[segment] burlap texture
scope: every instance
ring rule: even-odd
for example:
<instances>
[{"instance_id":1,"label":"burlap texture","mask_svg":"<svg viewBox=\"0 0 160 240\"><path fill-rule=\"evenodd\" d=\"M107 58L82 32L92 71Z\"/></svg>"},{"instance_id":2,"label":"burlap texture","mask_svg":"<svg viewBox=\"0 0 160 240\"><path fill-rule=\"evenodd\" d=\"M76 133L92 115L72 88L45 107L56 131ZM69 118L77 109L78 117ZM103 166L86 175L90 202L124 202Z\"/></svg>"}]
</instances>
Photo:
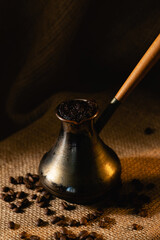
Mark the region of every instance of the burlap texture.
<instances>
[{"instance_id":1,"label":"burlap texture","mask_svg":"<svg viewBox=\"0 0 160 240\"><path fill-rule=\"evenodd\" d=\"M143 240L141 239L155 240L160 239L160 199L159 195L160 189L160 163L159 165L160 157L160 113L159 109L160 99L155 96L151 96L151 94L143 91L139 88L130 96L126 102L122 104L112 118L105 127L101 133L102 140L116 151L119 157L122 165L122 181L127 182L134 178L138 178L145 183L153 182L157 186L147 194L151 197L151 203L146 206L149 212L149 216L145 218L131 214L128 210L119 208L106 208L104 216L110 216L116 218L116 224L110 230L100 228L97 222L81 227L68 227L76 233L83 229L94 231L103 235L104 239L123 240ZM54 95L48 102L48 109L44 115L38 120L26 128L18 132L7 139L0 143L0 190L4 185L11 186L9 180L9 176L15 177L28 173L26 172L36 173L40 160L45 152L49 150L55 141L59 133L60 121L55 117L54 110L59 103L65 99L73 97L81 97L94 98L97 102L101 111L112 95L114 90L108 90L108 92L103 92L90 94L70 93L59 93ZM0 240L14 240L19 239L19 232L26 231L31 234L37 234L44 240L48 240L53 239L53 233L62 227L55 225L51 225L49 216L44 215L44 210L40 208L35 204L31 205L23 214L18 214L9 209L8 204L0 199ZM94 211L93 206L87 206L77 205L76 209L72 211L60 210L61 199L52 200L52 209L56 210L57 215L62 214L71 217L75 219L79 219L89 213ZM38 228L35 223L38 217L48 221L49 225L44 227ZM9 229L6 224L11 220L20 225L19 229L13 230ZM148 135L144 135L144 129L149 126L155 129L154 134ZM132 223L137 223L145 227L140 231L132 230ZM24 190L30 193L34 191L28 190L22 184L13 188L19 190Z\"/></svg>"}]
</instances>

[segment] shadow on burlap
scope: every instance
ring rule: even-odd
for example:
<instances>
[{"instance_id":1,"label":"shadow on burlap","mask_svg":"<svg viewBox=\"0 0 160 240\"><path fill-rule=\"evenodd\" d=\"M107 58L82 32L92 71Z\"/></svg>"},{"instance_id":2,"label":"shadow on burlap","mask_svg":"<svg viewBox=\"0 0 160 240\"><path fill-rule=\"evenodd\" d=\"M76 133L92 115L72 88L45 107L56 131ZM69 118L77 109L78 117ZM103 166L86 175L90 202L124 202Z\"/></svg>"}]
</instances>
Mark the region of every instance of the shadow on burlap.
<instances>
[{"instance_id":1,"label":"shadow on burlap","mask_svg":"<svg viewBox=\"0 0 160 240\"><path fill-rule=\"evenodd\" d=\"M152 97L149 92L142 95L141 89L137 90L128 98L127 102L123 103L102 131L101 137L105 143L115 150L119 157L122 165L122 181L124 185L131 181L134 178L138 178L145 184L153 182L156 188L146 193L151 199L151 202L145 206L149 213L147 217L141 217L134 214L128 209L117 207L105 207L104 216L109 216L115 218L116 222L110 229L101 229L96 221L91 223L86 226L76 227L69 227L74 233L78 233L82 230L94 231L102 235L104 239L123 240L137 240L141 239L156 240L160 239L160 200L159 196L160 188L160 140L160 113L156 96ZM109 101L113 91L90 94L70 93L59 93L48 100L48 109L42 117L26 128L13 135L0 143L0 190L4 185L11 186L9 180L9 176L16 177L20 175L24 175L28 172L37 173L39 162L45 152L49 150L54 143L58 135L60 124L54 113L55 107L62 101L67 98L80 97L94 98L102 111L102 106L105 106L104 102ZM44 209L39 208L36 204L32 204L24 213L18 214L9 209L8 204L0 199L0 240L14 240L19 239L20 232L25 231L31 234L36 234L44 240L49 240L53 239L53 233L62 227L50 223L50 216L44 215ZM95 212L94 206L87 206L77 205L75 210L72 211L60 210L61 200L57 198L51 202L52 204L51 209L56 210L57 215L64 214L64 215L78 220L89 213ZM36 227L36 219L39 217L49 222L48 226L42 227ZM23 190L29 193L33 193L33 190L25 189L25 185L18 185L13 187L16 191ZM17 230L12 230L8 228L8 221L13 221L20 226ZM145 127L151 127L155 129L155 133L148 135L143 134ZM139 231L131 229L133 222L142 225L143 229Z\"/></svg>"}]
</instances>

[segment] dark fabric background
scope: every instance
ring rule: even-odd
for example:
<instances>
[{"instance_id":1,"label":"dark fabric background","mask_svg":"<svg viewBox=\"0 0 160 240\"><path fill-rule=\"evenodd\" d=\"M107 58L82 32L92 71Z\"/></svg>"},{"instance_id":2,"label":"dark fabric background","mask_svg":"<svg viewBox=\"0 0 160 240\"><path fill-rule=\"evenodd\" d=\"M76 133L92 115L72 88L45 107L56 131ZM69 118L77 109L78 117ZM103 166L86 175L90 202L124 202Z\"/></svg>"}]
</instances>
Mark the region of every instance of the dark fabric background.
<instances>
[{"instance_id":1,"label":"dark fabric background","mask_svg":"<svg viewBox=\"0 0 160 240\"><path fill-rule=\"evenodd\" d=\"M160 1L151 0L118 1L62 0L0 0L0 61L1 65L0 72L1 79L0 98L0 118L1 122L0 127L0 139L7 137L12 133L26 126L39 117L46 109L38 111L48 98L58 91L81 91L91 92L104 90L111 86L115 89L115 93L140 59L160 31ZM160 79L160 63L158 62L148 74L139 87L148 88L159 96Z\"/></svg>"}]
</instances>

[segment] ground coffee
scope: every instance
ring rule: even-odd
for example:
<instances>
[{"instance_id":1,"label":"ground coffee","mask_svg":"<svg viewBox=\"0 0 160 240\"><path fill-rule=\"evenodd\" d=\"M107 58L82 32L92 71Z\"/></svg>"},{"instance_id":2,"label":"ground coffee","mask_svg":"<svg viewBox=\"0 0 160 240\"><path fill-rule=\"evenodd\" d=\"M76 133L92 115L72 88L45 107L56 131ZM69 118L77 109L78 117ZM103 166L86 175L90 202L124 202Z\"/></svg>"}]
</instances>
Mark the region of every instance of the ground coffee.
<instances>
[{"instance_id":1,"label":"ground coffee","mask_svg":"<svg viewBox=\"0 0 160 240\"><path fill-rule=\"evenodd\" d=\"M57 114L62 118L66 120L74 121L79 122L80 122L89 118L93 116L97 111L97 106L95 102L94 101L86 100L80 100L76 99L74 100L70 100L63 102L58 106L57 110Z\"/></svg>"}]
</instances>

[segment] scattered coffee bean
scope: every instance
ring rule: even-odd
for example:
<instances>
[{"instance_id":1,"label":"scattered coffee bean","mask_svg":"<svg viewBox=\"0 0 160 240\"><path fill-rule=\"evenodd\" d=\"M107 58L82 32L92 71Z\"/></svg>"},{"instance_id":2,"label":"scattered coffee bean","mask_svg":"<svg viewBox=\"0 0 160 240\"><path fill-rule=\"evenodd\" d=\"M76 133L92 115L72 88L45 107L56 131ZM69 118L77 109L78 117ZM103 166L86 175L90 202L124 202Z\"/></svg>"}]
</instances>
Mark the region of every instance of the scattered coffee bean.
<instances>
[{"instance_id":1,"label":"scattered coffee bean","mask_svg":"<svg viewBox=\"0 0 160 240\"><path fill-rule=\"evenodd\" d=\"M10 209L12 209L16 208L16 205L14 203L10 203L9 205Z\"/></svg>"},{"instance_id":2,"label":"scattered coffee bean","mask_svg":"<svg viewBox=\"0 0 160 240\"><path fill-rule=\"evenodd\" d=\"M11 220L8 224L8 227L11 229L15 229L15 223L12 221Z\"/></svg>"},{"instance_id":3,"label":"scattered coffee bean","mask_svg":"<svg viewBox=\"0 0 160 240\"><path fill-rule=\"evenodd\" d=\"M44 210L44 214L49 216L55 214L56 212L48 208L45 208Z\"/></svg>"},{"instance_id":4,"label":"scattered coffee bean","mask_svg":"<svg viewBox=\"0 0 160 240\"><path fill-rule=\"evenodd\" d=\"M90 236L89 235L88 237L84 239L88 240L92 240L94 239Z\"/></svg>"},{"instance_id":5,"label":"scattered coffee bean","mask_svg":"<svg viewBox=\"0 0 160 240\"><path fill-rule=\"evenodd\" d=\"M61 220L57 222L58 227L59 226L62 226L63 227L68 225L66 221L67 220Z\"/></svg>"},{"instance_id":6,"label":"scattered coffee bean","mask_svg":"<svg viewBox=\"0 0 160 240\"><path fill-rule=\"evenodd\" d=\"M17 179L17 184L24 184L24 180L23 176L18 176Z\"/></svg>"},{"instance_id":7,"label":"scattered coffee bean","mask_svg":"<svg viewBox=\"0 0 160 240\"><path fill-rule=\"evenodd\" d=\"M144 133L147 135L153 134L155 131L156 130L150 127L146 127L148 128L145 128Z\"/></svg>"},{"instance_id":8,"label":"scattered coffee bean","mask_svg":"<svg viewBox=\"0 0 160 240\"><path fill-rule=\"evenodd\" d=\"M35 183L35 181L33 177L31 176L33 175L29 175L28 178L28 179L31 183Z\"/></svg>"},{"instance_id":9,"label":"scattered coffee bean","mask_svg":"<svg viewBox=\"0 0 160 240\"><path fill-rule=\"evenodd\" d=\"M39 181L39 175L37 174L32 174L32 178L33 178L35 183Z\"/></svg>"},{"instance_id":10,"label":"scattered coffee bean","mask_svg":"<svg viewBox=\"0 0 160 240\"><path fill-rule=\"evenodd\" d=\"M45 208L49 206L49 205L48 201L45 201L38 203L38 206L41 208Z\"/></svg>"},{"instance_id":11,"label":"scattered coffee bean","mask_svg":"<svg viewBox=\"0 0 160 240\"><path fill-rule=\"evenodd\" d=\"M99 226L102 228L106 228L107 226L106 222L104 220L100 220L99 222Z\"/></svg>"},{"instance_id":12,"label":"scattered coffee bean","mask_svg":"<svg viewBox=\"0 0 160 240\"><path fill-rule=\"evenodd\" d=\"M87 225L88 222L86 217L82 217L80 220L80 224L83 225Z\"/></svg>"},{"instance_id":13,"label":"scattered coffee bean","mask_svg":"<svg viewBox=\"0 0 160 240\"><path fill-rule=\"evenodd\" d=\"M76 226L76 227L80 226L80 222L76 220L72 219L71 219L69 223L69 226L73 226L72 227Z\"/></svg>"},{"instance_id":14,"label":"scattered coffee bean","mask_svg":"<svg viewBox=\"0 0 160 240\"><path fill-rule=\"evenodd\" d=\"M80 240L86 239L86 238L89 234L87 230L82 230L79 234L78 236Z\"/></svg>"},{"instance_id":15,"label":"scattered coffee bean","mask_svg":"<svg viewBox=\"0 0 160 240\"><path fill-rule=\"evenodd\" d=\"M24 181L25 187L28 189L33 189L31 190L35 189L35 187L33 182L29 182L31 181L27 178L25 178Z\"/></svg>"},{"instance_id":16,"label":"scattered coffee bean","mask_svg":"<svg viewBox=\"0 0 160 240\"><path fill-rule=\"evenodd\" d=\"M35 235L31 235L29 239L30 240L40 240L40 237Z\"/></svg>"},{"instance_id":17,"label":"scattered coffee bean","mask_svg":"<svg viewBox=\"0 0 160 240\"><path fill-rule=\"evenodd\" d=\"M36 224L36 226L40 227L46 225L46 222L44 221L40 218L38 218Z\"/></svg>"},{"instance_id":18,"label":"scattered coffee bean","mask_svg":"<svg viewBox=\"0 0 160 240\"><path fill-rule=\"evenodd\" d=\"M21 206L22 208L26 208L30 206L31 204L31 202L27 199L29 198L26 198L21 201Z\"/></svg>"},{"instance_id":19,"label":"scattered coffee bean","mask_svg":"<svg viewBox=\"0 0 160 240\"><path fill-rule=\"evenodd\" d=\"M0 199L4 200L5 194L3 193L0 194Z\"/></svg>"},{"instance_id":20,"label":"scattered coffee bean","mask_svg":"<svg viewBox=\"0 0 160 240\"><path fill-rule=\"evenodd\" d=\"M37 186L36 188L36 192L43 192L44 190L45 189L41 186Z\"/></svg>"},{"instance_id":21,"label":"scattered coffee bean","mask_svg":"<svg viewBox=\"0 0 160 240\"><path fill-rule=\"evenodd\" d=\"M20 233L20 238L22 239L26 239L27 237L27 233L24 231Z\"/></svg>"},{"instance_id":22,"label":"scattered coffee bean","mask_svg":"<svg viewBox=\"0 0 160 240\"><path fill-rule=\"evenodd\" d=\"M61 204L61 209L64 210L70 210L68 211L73 210L75 209L75 205L68 204L67 202L63 201Z\"/></svg>"},{"instance_id":23,"label":"scattered coffee bean","mask_svg":"<svg viewBox=\"0 0 160 240\"><path fill-rule=\"evenodd\" d=\"M88 214L87 215L87 220L89 221L93 220L97 218L97 215L93 214L94 213L90 213Z\"/></svg>"},{"instance_id":24,"label":"scattered coffee bean","mask_svg":"<svg viewBox=\"0 0 160 240\"><path fill-rule=\"evenodd\" d=\"M138 224L133 223L135 224L132 225L134 231L135 230L142 230L143 228L144 227Z\"/></svg>"},{"instance_id":25,"label":"scattered coffee bean","mask_svg":"<svg viewBox=\"0 0 160 240\"><path fill-rule=\"evenodd\" d=\"M21 199L25 198L28 194L23 191L19 191L21 192L17 192L16 197L20 199Z\"/></svg>"},{"instance_id":26,"label":"scattered coffee bean","mask_svg":"<svg viewBox=\"0 0 160 240\"><path fill-rule=\"evenodd\" d=\"M10 177L10 183L14 184L15 186L17 184L17 180L13 177Z\"/></svg>"},{"instance_id":27,"label":"scattered coffee bean","mask_svg":"<svg viewBox=\"0 0 160 240\"><path fill-rule=\"evenodd\" d=\"M56 240L59 240L61 235L61 233L57 231L58 232L54 232L54 236Z\"/></svg>"},{"instance_id":28,"label":"scattered coffee bean","mask_svg":"<svg viewBox=\"0 0 160 240\"><path fill-rule=\"evenodd\" d=\"M117 221L113 218L106 216L108 217L104 217L104 221L109 224L115 224L116 222Z\"/></svg>"},{"instance_id":29,"label":"scattered coffee bean","mask_svg":"<svg viewBox=\"0 0 160 240\"><path fill-rule=\"evenodd\" d=\"M36 194L32 194L31 197L32 200L34 200L38 197L37 196Z\"/></svg>"},{"instance_id":30,"label":"scattered coffee bean","mask_svg":"<svg viewBox=\"0 0 160 240\"><path fill-rule=\"evenodd\" d=\"M16 194L13 189L9 189L8 194L9 194L15 197L16 195Z\"/></svg>"},{"instance_id":31,"label":"scattered coffee bean","mask_svg":"<svg viewBox=\"0 0 160 240\"><path fill-rule=\"evenodd\" d=\"M2 188L2 192L7 192L11 189L10 188L6 186Z\"/></svg>"},{"instance_id":32,"label":"scattered coffee bean","mask_svg":"<svg viewBox=\"0 0 160 240\"><path fill-rule=\"evenodd\" d=\"M94 238L95 238L99 235L95 232L91 232L89 235Z\"/></svg>"},{"instance_id":33,"label":"scattered coffee bean","mask_svg":"<svg viewBox=\"0 0 160 240\"><path fill-rule=\"evenodd\" d=\"M54 224L61 220L59 216L53 216L51 220L51 223Z\"/></svg>"},{"instance_id":34,"label":"scattered coffee bean","mask_svg":"<svg viewBox=\"0 0 160 240\"><path fill-rule=\"evenodd\" d=\"M13 211L16 213L23 213L23 211L21 207L17 207L17 205L14 209L13 207Z\"/></svg>"},{"instance_id":35,"label":"scattered coffee bean","mask_svg":"<svg viewBox=\"0 0 160 240\"><path fill-rule=\"evenodd\" d=\"M67 240L77 240L78 239L76 235L77 234L72 233L68 233L67 236Z\"/></svg>"},{"instance_id":36,"label":"scattered coffee bean","mask_svg":"<svg viewBox=\"0 0 160 240\"><path fill-rule=\"evenodd\" d=\"M14 200L14 199L11 195L7 194L5 195L4 195L2 199L6 202L10 202Z\"/></svg>"}]
</instances>

